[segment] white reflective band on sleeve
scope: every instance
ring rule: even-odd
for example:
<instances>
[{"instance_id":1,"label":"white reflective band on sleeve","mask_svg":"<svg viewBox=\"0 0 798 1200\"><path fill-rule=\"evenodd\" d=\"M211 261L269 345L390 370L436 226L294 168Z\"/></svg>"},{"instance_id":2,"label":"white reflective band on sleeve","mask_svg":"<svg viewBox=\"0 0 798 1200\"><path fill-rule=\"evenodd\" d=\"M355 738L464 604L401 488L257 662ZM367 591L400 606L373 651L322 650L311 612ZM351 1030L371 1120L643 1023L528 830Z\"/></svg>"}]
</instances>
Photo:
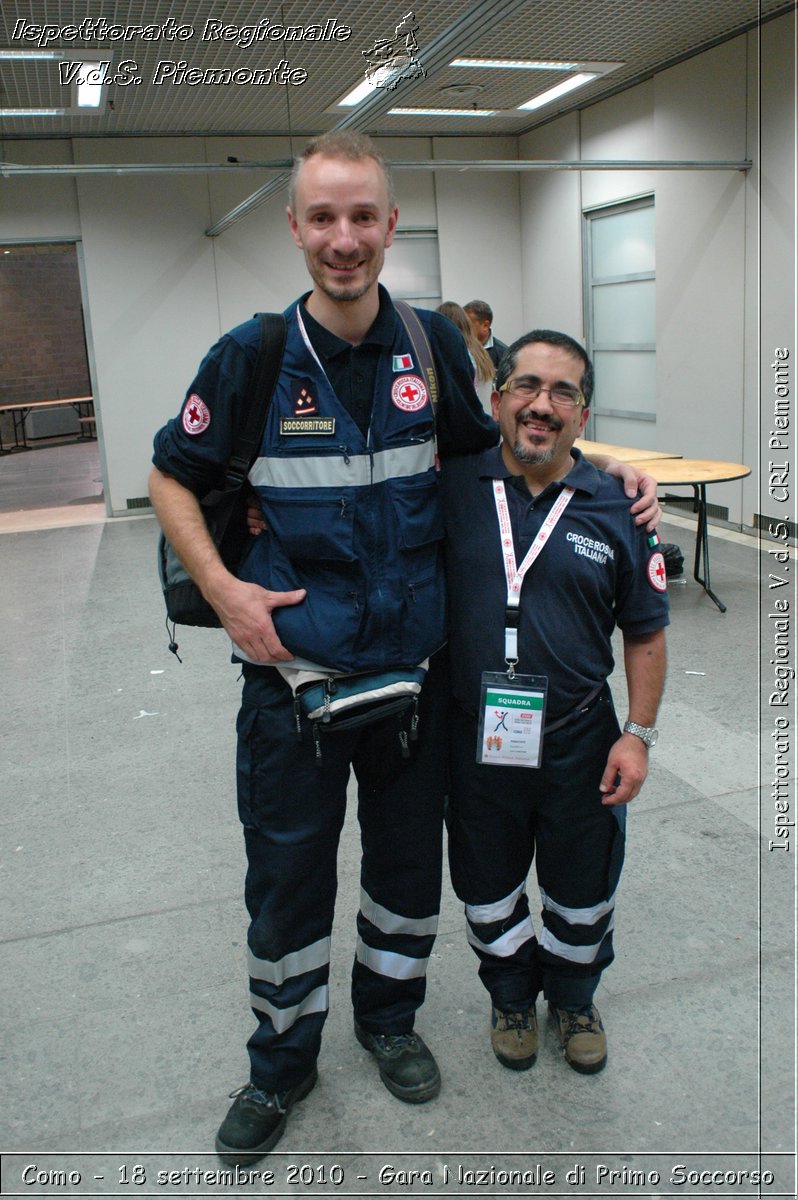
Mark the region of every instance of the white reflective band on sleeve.
<instances>
[{"instance_id":1,"label":"white reflective band on sleeve","mask_svg":"<svg viewBox=\"0 0 798 1200\"><path fill-rule=\"evenodd\" d=\"M433 936L437 933L438 921L438 914L425 918L414 919L396 914L376 903L365 890L361 888L360 899L360 910L363 916L372 924L386 934L409 934L415 936Z\"/></svg>"},{"instance_id":2,"label":"white reflective band on sleeve","mask_svg":"<svg viewBox=\"0 0 798 1200\"><path fill-rule=\"evenodd\" d=\"M421 443L380 451L373 455L354 455L345 457L343 452L335 454L279 457L269 456L256 459L249 473L249 479L253 486L264 486L278 488L306 488L367 486L395 478L406 478L422 474L434 466L434 443L430 440Z\"/></svg>"},{"instance_id":3,"label":"white reflective band on sleeve","mask_svg":"<svg viewBox=\"0 0 798 1200\"><path fill-rule=\"evenodd\" d=\"M545 927L539 940L540 947L551 953L570 962L586 964L594 962L600 950L604 938L592 945L583 945L575 946L562 942L551 934ZM609 925L604 937L614 929L614 917Z\"/></svg>"},{"instance_id":4,"label":"white reflective band on sleeve","mask_svg":"<svg viewBox=\"0 0 798 1200\"><path fill-rule=\"evenodd\" d=\"M248 951L249 967L249 974L251 978L265 981L275 985L281 985L287 979L329 964L330 956L331 939L326 937L298 951L289 953L280 960L272 961L259 958L253 954L251 950Z\"/></svg>"},{"instance_id":5,"label":"white reflective band on sleeve","mask_svg":"<svg viewBox=\"0 0 798 1200\"><path fill-rule=\"evenodd\" d=\"M512 956L518 949L535 936L533 923L531 917L527 915L523 920L492 942L486 943L477 938L470 926L467 926L467 939L471 945L489 955L502 958Z\"/></svg>"},{"instance_id":6,"label":"white reflective band on sleeve","mask_svg":"<svg viewBox=\"0 0 798 1200\"><path fill-rule=\"evenodd\" d=\"M465 905L465 911L468 919L475 924L487 924L506 919L511 916L526 885L525 880L506 897L490 904L478 905Z\"/></svg>"},{"instance_id":7,"label":"white reflective band on sleeve","mask_svg":"<svg viewBox=\"0 0 798 1200\"><path fill-rule=\"evenodd\" d=\"M249 997L251 1006L258 1011L262 1012L270 1018L276 1032L281 1033L292 1027L302 1016L326 1012L328 1008L328 985L323 985L310 993L300 1004L290 1008L281 1009L251 991Z\"/></svg>"},{"instance_id":8,"label":"white reflective band on sleeve","mask_svg":"<svg viewBox=\"0 0 798 1200\"><path fill-rule=\"evenodd\" d=\"M357 941L356 958L360 963L377 974L396 979L403 979L421 978L425 975L428 959L423 957L419 959L386 951L377 950L365 944L359 937Z\"/></svg>"},{"instance_id":9,"label":"white reflective band on sleeve","mask_svg":"<svg viewBox=\"0 0 798 1200\"><path fill-rule=\"evenodd\" d=\"M589 908L570 908L555 902L541 887L540 892L544 908L560 916L571 925L592 925L598 922L604 916L613 911L615 903L615 892L609 899Z\"/></svg>"}]
</instances>

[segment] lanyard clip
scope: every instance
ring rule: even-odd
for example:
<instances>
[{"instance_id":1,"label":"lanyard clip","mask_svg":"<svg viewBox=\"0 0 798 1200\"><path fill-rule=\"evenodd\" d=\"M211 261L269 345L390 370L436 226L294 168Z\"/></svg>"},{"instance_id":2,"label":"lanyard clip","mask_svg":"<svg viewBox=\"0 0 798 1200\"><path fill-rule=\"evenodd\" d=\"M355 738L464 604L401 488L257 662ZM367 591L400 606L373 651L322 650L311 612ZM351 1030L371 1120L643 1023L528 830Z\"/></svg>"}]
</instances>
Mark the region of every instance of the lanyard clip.
<instances>
[{"instance_id":1,"label":"lanyard clip","mask_svg":"<svg viewBox=\"0 0 798 1200\"><path fill-rule=\"evenodd\" d=\"M508 678L513 679L515 675L515 667L518 662L518 629L520 622L520 607L507 605L505 611L505 662L508 667Z\"/></svg>"}]
</instances>

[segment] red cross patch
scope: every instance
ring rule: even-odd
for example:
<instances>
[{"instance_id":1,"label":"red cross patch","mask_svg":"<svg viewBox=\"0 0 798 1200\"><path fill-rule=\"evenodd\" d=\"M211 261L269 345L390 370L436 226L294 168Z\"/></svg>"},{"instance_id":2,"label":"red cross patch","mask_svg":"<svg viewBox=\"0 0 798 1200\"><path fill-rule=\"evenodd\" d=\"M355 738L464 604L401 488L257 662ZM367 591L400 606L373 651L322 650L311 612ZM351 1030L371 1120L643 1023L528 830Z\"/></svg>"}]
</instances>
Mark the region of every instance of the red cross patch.
<instances>
[{"instance_id":1,"label":"red cross patch","mask_svg":"<svg viewBox=\"0 0 798 1200\"><path fill-rule=\"evenodd\" d=\"M667 590L666 569L663 554L657 550L650 558L647 569L649 582L658 592L664 592Z\"/></svg>"},{"instance_id":2,"label":"red cross patch","mask_svg":"<svg viewBox=\"0 0 798 1200\"><path fill-rule=\"evenodd\" d=\"M427 388L423 380L415 375L403 375L394 380L391 390L391 397L395 406L406 412L416 412L424 408L429 399Z\"/></svg>"},{"instance_id":3,"label":"red cross patch","mask_svg":"<svg viewBox=\"0 0 798 1200\"><path fill-rule=\"evenodd\" d=\"M196 435L202 433L209 427L211 419L211 413L204 401L196 394L192 393L188 398L184 406L182 417L182 422L185 432L190 435Z\"/></svg>"}]
</instances>

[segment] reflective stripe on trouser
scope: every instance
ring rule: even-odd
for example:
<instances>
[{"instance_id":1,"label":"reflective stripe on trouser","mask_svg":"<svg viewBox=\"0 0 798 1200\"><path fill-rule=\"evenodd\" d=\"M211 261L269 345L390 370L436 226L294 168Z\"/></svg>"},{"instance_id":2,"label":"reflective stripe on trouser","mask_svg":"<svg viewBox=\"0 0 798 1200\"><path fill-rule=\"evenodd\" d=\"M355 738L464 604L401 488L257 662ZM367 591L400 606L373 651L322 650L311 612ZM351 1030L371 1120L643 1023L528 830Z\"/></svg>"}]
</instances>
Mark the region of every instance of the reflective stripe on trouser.
<instances>
[{"instance_id":1,"label":"reflective stripe on trouser","mask_svg":"<svg viewBox=\"0 0 798 1200\"><path fill-rule=\"evenodd\" d=\"M608 688L582 717L546 737L540 769L500 768L475 764L477 722L457 708L452 721L452 778L448 814L450 867L455 890L466 906L468 938L480 961L479 975L498 1007L511 1009L516 1002L534 998L542 990L556 1006L589 1004L602 972L612 962L615 894L623 862L625 807L602 806L598 787L610 747L620 734ZM537 938L526 893L533 859L542 901L540 934Z\"/></svg>"},{"instance_id":2,"label":"reflective stripe on trouser","mask_svg":"<svg viewBox=\"0 0 798 1200\"><path fill-rule=\"evenodd\" d=\"M426 965L434 939L440 900L445 744L445 696L438 663L433 660L420 697L419 739L410 759L403 759L398 735L404 718L394 717L361 729L323 735L323 755L318 760L309 724L304 728L301 744L297 738L291 693L274 668L247 667L238 728L238 799L248 859L245 893L251 920L248 934L251 1005L259 1024L248 1044L252 1081L269 1092L287 1089L306 1077L318 1055L328 1004L330 941L337 886L337 855L351 764L358 782L358 810L362 847L357 949L352 972L353 1003L358 1021L372 1032L406 1032L413 1028L415 1011L424 999Z\"/></svg>"}]
</instances>

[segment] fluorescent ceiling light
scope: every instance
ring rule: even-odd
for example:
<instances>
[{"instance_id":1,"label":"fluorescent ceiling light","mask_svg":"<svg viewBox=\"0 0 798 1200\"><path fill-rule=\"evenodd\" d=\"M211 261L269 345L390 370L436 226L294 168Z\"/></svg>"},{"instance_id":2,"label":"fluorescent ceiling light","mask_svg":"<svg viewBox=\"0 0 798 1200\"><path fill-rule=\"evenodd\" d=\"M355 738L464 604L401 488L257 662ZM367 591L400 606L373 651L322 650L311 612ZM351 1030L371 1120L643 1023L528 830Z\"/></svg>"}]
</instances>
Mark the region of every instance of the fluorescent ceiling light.
<instances>
[{"instance_id":1,"label":"fluorescent ceiling light","mask_svg":"<svg viewBox=\"0 0 798 1200\"><path fill-rule=\"evenodd\" d=\"M468 108L444 108L400 107L389 109L389 115L422 115L468 117L487 117L496 115L496 110L491 110Z\"/></svg>"},{"instance_id":2,"label":"fluorescent ceiling light","mask_svg":"<svg viewBox=\"0 0 798 1200\"><path fill-rule=\"evenodd\" d=\"M518 106L518 109L527 111L536 109L546 105L577 88L582 86L599 77L597 72L582 72L569 78Z\"/></svg>"},{"instance_id":3,"label":"fluorescent ceiling light","mask_svg":"<svg viewBox=\"0 0 798 1200\"><path fill-rule=\"evenodd\" d=\"M56 50L36 49L30 50L0 49L0 60L58 60L64 58L65 52L61 50Z\"/></svg>"},{"instance_id":4,"label":"fluorescent ceiling light","mask_svg":"<svg viewBox=\"0 0 798 1200\"><path fill-rule=\"evenodd\" d=\"M367 80L365 80L336 103L338 107L353 107L359 104L374 90L374 86Z\"/></svg>"},{"instance_id":5,"label":"fluorescent ceiling light","mask_svg":"<svg viewBox=\"0 0 798 1200\"><path fill-rule=\"evenodd\" d=\"M407 65L405 61L399 66L388 63L379 66L360 84L338 101L335 107L353 107L359 104L377 89L388 89L394 79L398 81L402 77Z\"/></svg>"},{"instance_id":6,"label":"fluorescent ceiling light","mask_svg":"<svg viewBox=\"0 0 798 1200\"><path fill-rule=\"evenodd\" d=\"M41 116L60 116L65 115L66 110L63 108L0 108L0 117L18 117Z\"/></svg>"},{"instance_id":7,"label":"fluorescent ceiling light","mask_svg":"<svg viewBox=\"0 0 798 1200\"><path fill-rule=\"evenodd\" d=\"M453 60L449 65L453 67L540 70L575 70L580 64L576 62L501 59L461 58Z\"/></svg>"},{"instance_id":8,"label":"fluorescent ceiling light","mask_svg":"<svg viewBox=\"0 0 798 1200\"><path fill-rule=\"evenodd\" d=\"M76 78L76 102L78 108L99 108L102 99L104 82L104 73L96 61L80 60L80 71Z\"/></svg>"}]
</instances>

